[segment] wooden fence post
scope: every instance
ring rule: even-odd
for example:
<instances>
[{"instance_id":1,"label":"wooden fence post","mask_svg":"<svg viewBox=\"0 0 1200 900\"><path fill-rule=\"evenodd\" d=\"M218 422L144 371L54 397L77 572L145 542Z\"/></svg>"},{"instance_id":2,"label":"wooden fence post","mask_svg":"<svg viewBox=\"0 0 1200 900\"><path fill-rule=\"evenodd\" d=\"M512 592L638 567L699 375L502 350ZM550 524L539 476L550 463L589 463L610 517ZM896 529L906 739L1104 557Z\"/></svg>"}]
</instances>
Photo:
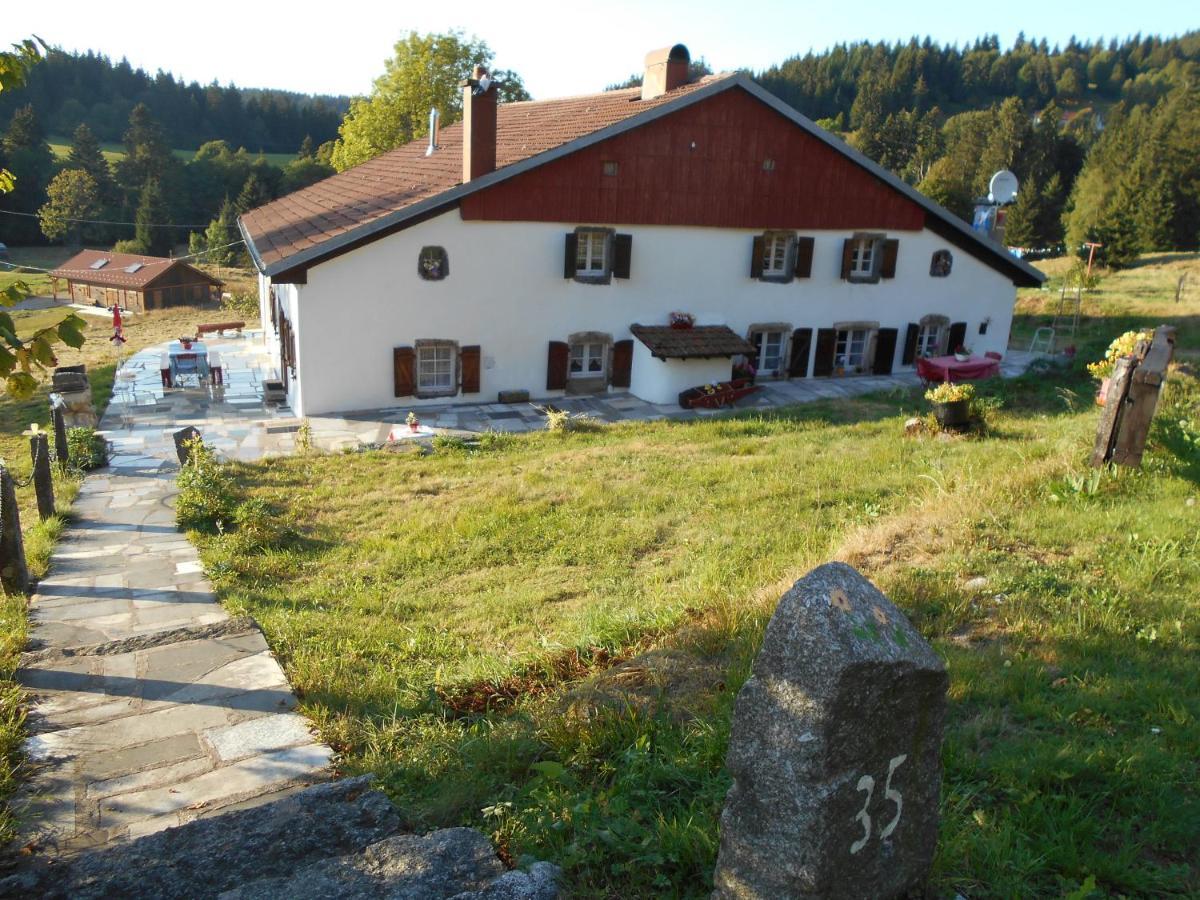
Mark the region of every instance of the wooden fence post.
<instances>
[{"instance_id":1,"label":"wooden fence post","mask_svg":"<svg viewBox=\"0 0 1200 900\"><path fill-rule=\"evenodd\" d=\"M1095 445L1090 464L1095 467L1102 467L1108 463L1115 443L1129 390L1132 373L1137 361L1130 357L1124 357L1117 360L1109 380L1109 385L1099 423Z\"/></svg>"},{"instance_id":2,"label":"wooden fence post","mask_svg":"<svg viewBox=\"0 0 1200 900\"><path fill-rule=\"evenodd\" d=\"M1176 328L1160 325L1148 346L1144 341L1139 343L1134 355L1118 360L1114 369L1099 426L1091 463L1094 467L1100 467L1110 462L1133 467L1140 465L1150 427L1174 349Z\"/></svg>"},{"instance_id":3,"label":"wooden fence post","mask_svg":"<svg viewBox=\"0 0 1200 900\"><path fill-rule=\"evenodd\" d=\"M55 449L58 465L65 468L69 461L69 449L63 404L51 402L51 419L54 432Z\"/></svg>"},{"instance_id":4,"label":"wooden fence post","mask_svg":"<svg viewBox=\"0 0 1200 900\"><path fill-rule=\"evenodd\" d=\"M32 464L32 474L40 519L45 520L55 514L55 499L49 451L49 440L46 432L39 432L30 436L30 449Z\"/></svg>"},{"instance_id":5,"label":"wooden fence post","mask_svg":"<svg viewBox=\"0 0 1200 900\"><path fill-rule=\"evenodd\" d=\"M16 494L15 485L7 468L0 464L0 582L7 591L14 593L27 593L29 585L29 577L23 545Z\"/></svg>"}]
</instances>

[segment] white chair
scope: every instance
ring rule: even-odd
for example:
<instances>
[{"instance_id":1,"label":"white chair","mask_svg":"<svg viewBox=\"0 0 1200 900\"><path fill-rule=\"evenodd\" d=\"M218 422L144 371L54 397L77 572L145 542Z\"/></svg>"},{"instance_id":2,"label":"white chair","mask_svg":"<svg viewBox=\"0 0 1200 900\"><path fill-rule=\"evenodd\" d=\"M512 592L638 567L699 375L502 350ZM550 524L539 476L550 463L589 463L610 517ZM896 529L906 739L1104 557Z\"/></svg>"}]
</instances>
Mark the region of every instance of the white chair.
<instances>
[{"instance_id":1,"label":"white chair","mask_svg":"<svg viewBox=\"0 0 1200 900\"><path fill-rule=\"evenodd\" d=\"M1055 339L1055 329L1048 326L1044 326L1036 329L1029 348L1029 353L1052 353Z\"/></svg>"}]
</instances>

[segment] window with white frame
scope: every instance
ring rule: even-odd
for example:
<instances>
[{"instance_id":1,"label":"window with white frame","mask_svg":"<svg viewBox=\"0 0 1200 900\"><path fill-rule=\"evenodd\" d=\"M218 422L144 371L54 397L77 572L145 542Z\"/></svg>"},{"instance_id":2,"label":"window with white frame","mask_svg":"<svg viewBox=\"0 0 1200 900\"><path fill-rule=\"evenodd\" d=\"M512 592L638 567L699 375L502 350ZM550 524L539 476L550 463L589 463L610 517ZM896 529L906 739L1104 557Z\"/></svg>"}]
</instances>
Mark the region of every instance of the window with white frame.
<instances>
[{"instance_id":1,"label":"window with white frame","mask_svg":"<svg viewBox=\"0 0 1200 900\"><path fill-rule=\"evenodd\" d=\"M578 276L600 277L605 275L607 270L606 252L608 240L608 232L601 230L581 230L576 233L576 272Z\"/></svg>"},{"instance_id":2,"label":"window with white frame","mask_svg":"<svg viewBox=\"0 0 1200 900\"><path fill-rule=\"evenodd\" d=\"M835 354L835 363L838 368L850 371L863 371L866 367L870 332L866 329L846 329L837 331Z\"/></svg>"},{"instance_id":3,"label":"window with white frame","mask_svg":"<svg viewBox=\"0 0 1200 900\"><path fill-rule=\"evenodd\" d=\"M939 323L927 323L920 326L917 339L916 353L917 357L932 357L938 355L942 346L943 326Z\"/></svg>"},{"instance_id":4,"label":"window with white frame","mask_svg":"<svg viewBox=\"0 0 1200 900\"><path fill-rule=\"evenodd\" d=\"M600 342L571 343L569 350L569 362L568 373L570 378L576 379L604 377L606 369L607 346Z\"/></svg>"},{"instance_id":5,"label":"window with white frame","mask_svg":"<svg viewBox=\"0 0 1200 900\"><path fill-rule=\"evenodd\" d=\"M876 270L878 254L878 240L872 237L854 238L851 250L851 263L849 273L851 278L870 278L874 276Z\"/></svg>"},{"instance_id":6,"label":"window with white frame","mask_svg":"<svg viewBox=\"0 0 1200 900\"><path fill-rule=\"evenodd\" d=\"M764 236L763 245L764 250L762 272L764 277L785 277L787 273L787 263L789 244L789 235L782 233L768 233Z\"/></svg>"},{"instance_id":7,"label":"window with white frame","mask_svg":"<svg viewBox=\"0 0 1200 900\"><path fill-rule=\"evenodd\" d=\"M757 350L753 362L758 376L769 376L778 374L783 368L783 356L786 333L781 330L752 330L750 338L751 342Z\"/></svg>"},{"instance_id":8,"label":"window with white frame","mask_svg":"<svg viewBox=\"0 0 1200 900\"><path fill-rule=\"evenodd\" d=\"M457 389L455 368L456 360L456 347L452 341L418 341L416 345L416 386L418 394L426 395L455 393Z\"/></svg>"}]
</instances>

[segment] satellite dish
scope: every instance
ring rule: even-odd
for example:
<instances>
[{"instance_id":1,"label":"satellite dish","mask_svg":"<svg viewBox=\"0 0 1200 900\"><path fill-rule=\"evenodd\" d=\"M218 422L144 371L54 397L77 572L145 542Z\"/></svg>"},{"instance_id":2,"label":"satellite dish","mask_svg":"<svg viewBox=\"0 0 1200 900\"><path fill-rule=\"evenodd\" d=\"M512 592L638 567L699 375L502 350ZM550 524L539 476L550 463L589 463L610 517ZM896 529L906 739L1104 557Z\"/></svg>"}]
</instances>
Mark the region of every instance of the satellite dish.
<instances>
[{"instance_id":1,"label":"satellite dish","mask_svg":"<svg viewBox=\"0 0 1200 900\"><path fill-rule=\"evenodd\" d=\"M997 172L993 175L989 183L989 198L990 202L1002 205L1012 202L1016 198L1018 189L1018 181L1016 177L1011 171L1005 169Z\"/></svg>"}]
</instances>

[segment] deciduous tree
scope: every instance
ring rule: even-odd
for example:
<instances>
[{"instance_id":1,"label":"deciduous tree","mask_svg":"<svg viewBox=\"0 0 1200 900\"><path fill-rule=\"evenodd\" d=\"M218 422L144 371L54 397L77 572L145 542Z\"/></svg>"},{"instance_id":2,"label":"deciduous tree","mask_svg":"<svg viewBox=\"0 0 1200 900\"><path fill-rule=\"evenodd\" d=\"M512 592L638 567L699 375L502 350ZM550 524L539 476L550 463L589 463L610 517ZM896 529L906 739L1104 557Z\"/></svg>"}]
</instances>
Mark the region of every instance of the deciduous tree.
<instances>
[{"instance_id":1,"label":"deciduous tree","mask_svg":"<svg viewBox=\"0 0 1200 900\"><path fill-rule=\"evenodd\" d=\"M57 240L67 238L72 246L79 246L84 220L95 217L100 209L99 191L95 180L85 171L78 169L64 169L49 184L47 190L48 201L39 210L39 220L42 231L49 240Z\"/></svg>"}]
</instances>

